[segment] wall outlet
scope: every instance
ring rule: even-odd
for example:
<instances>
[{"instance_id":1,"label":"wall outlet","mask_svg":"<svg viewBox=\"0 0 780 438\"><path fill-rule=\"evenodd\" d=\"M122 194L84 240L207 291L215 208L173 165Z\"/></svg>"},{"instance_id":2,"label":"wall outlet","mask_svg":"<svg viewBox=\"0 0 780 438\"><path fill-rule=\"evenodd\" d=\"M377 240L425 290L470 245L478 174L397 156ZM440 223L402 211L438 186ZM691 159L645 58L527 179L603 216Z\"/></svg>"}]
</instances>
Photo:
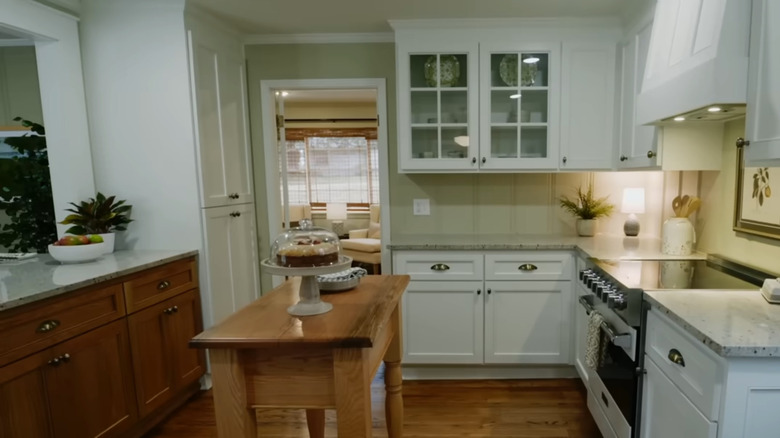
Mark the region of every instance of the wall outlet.
<instances>
[{"instance_id":1,"label":"wall outlet","mask_svg":"<svg viewBox=\"0 0 780 438\"><path fill-rule=\"evenodd\" d=\"M429 199L413 199L413 215L430 215L430 204Z\"/></svg>"}]
</instances>

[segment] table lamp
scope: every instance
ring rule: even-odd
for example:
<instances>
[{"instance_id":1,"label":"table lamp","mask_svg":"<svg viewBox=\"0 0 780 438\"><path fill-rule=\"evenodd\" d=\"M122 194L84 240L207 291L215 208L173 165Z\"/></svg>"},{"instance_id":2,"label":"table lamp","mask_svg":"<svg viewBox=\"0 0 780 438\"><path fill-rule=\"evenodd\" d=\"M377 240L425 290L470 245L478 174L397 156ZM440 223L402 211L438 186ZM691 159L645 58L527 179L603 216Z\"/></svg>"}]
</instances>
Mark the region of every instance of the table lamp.
<instances>
[{"instance_id":1,"label":"table lamp","mask_svg":"<svg viewBox=\"0 0 780 438\"><path fill-rule=\"evenodd\" d=\"M326 219L330 220L331 222L332 231L339 236L343 236L343 221L347 219L347 203L328 203L326 209Z\"/></svg>"},{"instance_id":2,"label":"table lamp","mask_svg":"<svg viewBox=\"0 0 780 438\"><path fill-rule=\"evenodd\" d=\"M637 214L641 214L645 212L645 203L644 188L625 188L623 192L623 197L621 209L621 213L628 213L628 216L624 224L624 232L626 236L637 236L640 229L640 224L636 215Z\"/></svg>"}]
</instances>

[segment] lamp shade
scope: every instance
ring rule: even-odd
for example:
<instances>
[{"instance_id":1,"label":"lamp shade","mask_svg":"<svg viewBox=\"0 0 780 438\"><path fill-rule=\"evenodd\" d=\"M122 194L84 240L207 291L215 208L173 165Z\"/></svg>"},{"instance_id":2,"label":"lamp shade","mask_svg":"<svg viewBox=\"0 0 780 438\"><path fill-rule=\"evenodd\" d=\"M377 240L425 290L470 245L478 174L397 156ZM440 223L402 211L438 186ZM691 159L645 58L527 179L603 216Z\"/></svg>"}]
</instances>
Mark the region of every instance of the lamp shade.
<instances>
[{"instance_id":1,"label":"lamp shade","mask_svg":"<svg viewBox=\"0 0 780 438\"><path fill-rule=\"evenodd\" d=\"M625 188L623 192L623 197L621 209L621 213L633 213L640 214L645 212L645 197L644 188Z\"/></svg>"},{"instance_id":2,"label":"lamp shade","mask_svg":"<svg viewBox=\"0 0 780 438\"><path fill-rule=\"evenodd\" d=\"M328 203L326 209L326 218L329 220L347 220L347 203Z\"/></svg>"}]
</instances>

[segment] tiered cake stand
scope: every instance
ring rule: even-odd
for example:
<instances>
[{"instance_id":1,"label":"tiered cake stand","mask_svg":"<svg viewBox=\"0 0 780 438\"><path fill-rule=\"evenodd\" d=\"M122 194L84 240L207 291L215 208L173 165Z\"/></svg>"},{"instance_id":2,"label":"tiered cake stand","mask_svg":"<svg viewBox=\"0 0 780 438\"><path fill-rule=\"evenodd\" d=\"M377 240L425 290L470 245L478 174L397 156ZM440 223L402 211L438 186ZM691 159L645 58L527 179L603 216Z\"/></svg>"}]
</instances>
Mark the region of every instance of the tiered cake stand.
<instances>
[{"instance_id":1,"label":"tiered cake stand","mask_svg":"<svg viewBox=\"0 0 780 438\"><path fill-rule=\"evenodd\" d=\"M269 259L265 259L260 263L263 270L271 274L289 276L300 276L301 280L299 294L300 299L298 303L287 308L288 313L294 316L306 316L326 313L332 309L332 304L321 301L319 286L317 280L317 275L339 272L347 269L351 266L352 258L345 256L341 256L338 262L332 265L317 267L302 267L300 268L279 266Z\"/></svg>"}]
</instances>

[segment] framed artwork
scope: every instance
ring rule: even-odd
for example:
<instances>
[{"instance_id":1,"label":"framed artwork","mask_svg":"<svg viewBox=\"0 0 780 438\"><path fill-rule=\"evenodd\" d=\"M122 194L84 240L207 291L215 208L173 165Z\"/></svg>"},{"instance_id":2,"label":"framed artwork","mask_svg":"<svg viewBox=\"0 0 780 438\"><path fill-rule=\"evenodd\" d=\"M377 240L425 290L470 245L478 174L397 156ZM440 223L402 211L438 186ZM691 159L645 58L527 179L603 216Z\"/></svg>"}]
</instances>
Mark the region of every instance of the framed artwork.
<instances>
[{"instance_id":1,"label":"framed artwork","mask_svg":"<svg viewBox=\"0 0 780 438\"><path fill-rule=\"evenodd\" d=\"M733 230L780 240L780 167L744 167L743 147L738 149L736 180L735 213Z\"/></svg>"}]
</instances>

